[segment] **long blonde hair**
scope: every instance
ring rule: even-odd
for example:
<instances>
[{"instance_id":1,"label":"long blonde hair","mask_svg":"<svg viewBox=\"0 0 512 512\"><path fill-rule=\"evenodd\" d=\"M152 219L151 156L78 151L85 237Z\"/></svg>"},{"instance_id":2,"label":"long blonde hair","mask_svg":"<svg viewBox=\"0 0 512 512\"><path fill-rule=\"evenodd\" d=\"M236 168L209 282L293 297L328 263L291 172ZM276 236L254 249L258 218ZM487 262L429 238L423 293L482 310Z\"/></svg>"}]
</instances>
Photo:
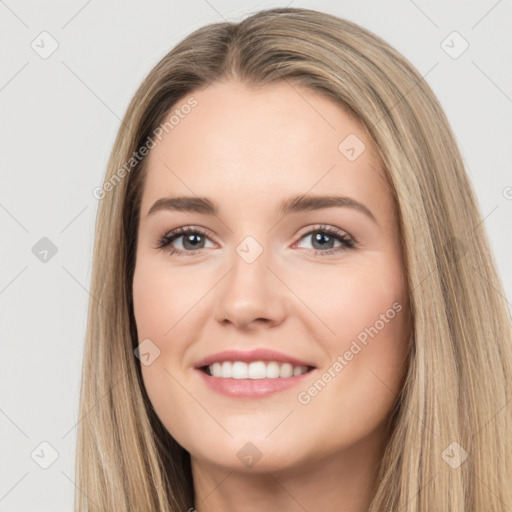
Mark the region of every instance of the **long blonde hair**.
<instances>
[{"instance_id":1,"label":"long blonde hair","mask_svg":"<svg viewBox=\"0 0 512 512\"><path fill-rule=\"evenodd\" d=\"M125 114L109 160L98 211L81 392L76 465L77 488L75 510L183 512L195 505L189 454L168 433L156 415L147 396L134 350L139 342L132 308L132 289L138 220L146 160L138 153L179 100L221 79L232 79L259 86L279 81L308 88L336 100L341 107L361 121L377 148L398 210L400 238L413 320L413 335L405 384L396 401L389 441L380 467L379 484L369 511L410 512L464 511L495 512L512 509L512 421L512 328L505 297L475 197L449 124L431 89L408 61L382 39L355 24L324 13L298 8L277 8L258 12L237 23L222 22L202 27L184 39L155 66L138 89Z\"/></svg>"}]
</instances>

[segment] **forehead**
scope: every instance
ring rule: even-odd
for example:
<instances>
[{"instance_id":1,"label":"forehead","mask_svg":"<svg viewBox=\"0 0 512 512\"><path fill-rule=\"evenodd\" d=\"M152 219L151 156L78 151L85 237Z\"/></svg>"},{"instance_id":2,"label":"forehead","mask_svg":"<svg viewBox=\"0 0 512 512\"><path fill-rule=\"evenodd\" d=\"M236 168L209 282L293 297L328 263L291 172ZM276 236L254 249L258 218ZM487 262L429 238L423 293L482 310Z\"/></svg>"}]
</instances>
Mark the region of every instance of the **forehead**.
<instances>
[{"instance_id":1,"label":"forehead","mask_svg":"<svg viewBox=\"0 0 512 512\"><path fill-rule=\"evenodd\" d=\"M381 209L389 211L392 207L377 153L362 124L349 115L333 100L303 87L281 82L257 88L230 81L216 83L186 96L173 107L166 120L174 113L172 123L148 155L147 171L141 207L143 216L155 201L163 196L194 195L212 197L222 203L244 206L251 209L269 207L288 196L308 193L319 194L339 193L369 204L379 203ZM196 100L193 108L182 108L192 100Z\"/></svg>"}]
</instances>

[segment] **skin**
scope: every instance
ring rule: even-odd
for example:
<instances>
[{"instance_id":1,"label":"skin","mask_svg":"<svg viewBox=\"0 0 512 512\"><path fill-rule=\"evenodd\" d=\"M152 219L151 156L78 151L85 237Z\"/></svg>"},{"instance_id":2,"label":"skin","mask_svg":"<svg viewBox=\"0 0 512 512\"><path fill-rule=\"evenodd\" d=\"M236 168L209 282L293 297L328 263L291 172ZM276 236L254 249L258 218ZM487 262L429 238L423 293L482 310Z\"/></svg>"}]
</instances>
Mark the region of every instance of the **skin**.
<instances>
[{"instance_id":1,"label":"skin","mask_svg":"<svg viewBox=\"0 0 512 512\"><path fill-rule=\"evenodd\" d=\"M282 82L256 89L233 81L218 82L192 95L199 103L150 151L142 200L133 285L134 305L139 341L149 338L161 351L151 364L141 366L145 387L157 414L172 436L191 454L196 500L194 505L198 512L285 510L294 511L312 510L366 512L375 490L377 469L387 442L386 423L404 378L410 337L409 307L394 204L375 150L362 125L330 99L306 89ZM246 399L223 396L207 387L193 365L205 356L227 349L247 350L259 347L275 349L311 363L318 368L306 377L305 384L261 398ZM378 222L349 207L336 207L279 215L277 208L282 199L302 195L346 195L368 206ZM163 196L206 196L219 205L219 215L167 210L148 215L151 206ZM397 302L400 309L339 371L332 370L333 363L348 350L359 334L377 322ZM358 246L327 255L318 253L343 247L338 238L328 246L315 243L313 230L323 223L357 239ZM168 248L156 248L160 239L180 226L201 227L208 235L187 245L186 235L173 240L172 247L188 252L183 255L169 254ZM248 264L235 250L247 236L252 236L264 250L256 260ZM367 148L352 162L337 147L350 134L355 134ZM334 377L306 405L298 400L298 393L311 387L330 367ZM236 454L249 442L256 446L262 457L249 468Z\"/></svg>"}]
</instances>

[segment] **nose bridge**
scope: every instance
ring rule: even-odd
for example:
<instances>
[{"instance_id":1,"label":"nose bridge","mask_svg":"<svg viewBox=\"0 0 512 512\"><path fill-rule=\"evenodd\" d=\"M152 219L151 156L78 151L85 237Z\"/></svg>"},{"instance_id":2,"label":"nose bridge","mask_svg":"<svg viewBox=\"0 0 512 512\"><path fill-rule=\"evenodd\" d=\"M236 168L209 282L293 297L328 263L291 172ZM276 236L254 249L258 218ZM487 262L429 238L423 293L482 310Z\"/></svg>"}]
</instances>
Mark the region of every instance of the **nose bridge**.
<instances>
[{"instance_id":1,"label":"nose bridge","mask_svg":"<svg viewBox=\"0 0 512 512\"><path fill-rule=\"evenodd\" d=\"M271 264L271 253L254 236L246 236L235 248L235 252L231 260L231 270L225 279L216 308L216 316L219 321L229 320L238 325L247 324L256 319L265 319L275 323L284 312L277 279L268 268Z\"/></svg>"},{"instance_id":2,"label":"nose bridge","mask_svg":"<svg viewBox=\"0 0 512 512\"><path fill-rule=\"evenodd\" d=\"M267 266L270 262L271 256L267 247L264 247L264 241L258 241L254 236L248 235L235 248L235 253L232 259L232 270L229 279L229 287L238 293L250 295L262 293L266 293L266 289L269 285L268 281L270 272Z\"/></svg>"}]
</instances>

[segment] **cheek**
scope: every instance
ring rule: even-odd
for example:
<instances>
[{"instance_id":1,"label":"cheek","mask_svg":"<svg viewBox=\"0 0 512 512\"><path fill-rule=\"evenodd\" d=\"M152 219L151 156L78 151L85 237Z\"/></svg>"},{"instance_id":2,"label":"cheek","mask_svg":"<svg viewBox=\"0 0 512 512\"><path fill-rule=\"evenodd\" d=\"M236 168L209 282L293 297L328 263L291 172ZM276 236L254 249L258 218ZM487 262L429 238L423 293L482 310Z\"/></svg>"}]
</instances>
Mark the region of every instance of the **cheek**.
<instances>
[{"instance_id":1,"label":"cheek","mask_svg":"<svg viewBox=\"0 0 512 512\"><path fill-rule=\"evenodd\" d=\"M337 339L346 340L359 340L363 346L369 340L379 336L383 345L385 340L394 338L402 333L404 325L405 295L394 279L374 280L368 274L364 276L355 274L344 279L344 287L333 296L337 298L326 305L325 315L331 325Z\"/></svg>"},{"instance_id":2,"label":"cheek","mask_svg":"<svg viewBox=\"0 0 512 512\"><path fill-rule=\"evenodd\" d=\"M315 272L315 276L301 282L301 296L314 314L309 325L318 343L327 354L325 369L331 373L325 376L326 385L319 383L318 387L323 398L316 398L315 390L303 400L320 402L325 399L358 411L364 402L377 415L383 414L399 391L405 371L410 336L409 329L407 293L403 283L402 268L393 261L380 261L376 259L363 265L340 267L338 272Z\"/></svg>"},{"instance_id":3,"label":"cheek","mask_svg":"<svg viewBox=\"0 0 512 512\"><path fill-rule=\"evenodd\" d=\"M197 302L197 297L193 297L193 288L179 281L180 277L171 273L164 268L165 264L142 257L137 260L133 282L133 303L139 343L147 343L147 339L152 340L148 346L151 357L148 365L143 359L139 362L145 389L156 413L170 433L177 439L186 439L188 424L174 416L175 411L182 411L191 408L190 397L185 391L183 386L188 387L181 373L181 364L186 346L187 317L185 316L192 302ZM195 434L200 437L200 431Z\"/></svg>"},{"instance_id":4,"label":"cheek","mask_svg":"<svg viewBox=\"0 0 512 512\"><path fill-rule=\"evenodd\" d=\"M346 289L338 292L336 301L326 302L323 310L318 310L318 314L330 327L335 334L325 334L325 328L317 328L317 340L329 355L317 378L296 391L297 415L297 426L304 435L312 435L328 440L323 444L348 446L382 428L400 391L406 371L409 336L407 330L407 304L383 282L368 289L362 286L360 276L353 276L353 280L345 279Z\"/></svg>"},{"instance_id":5,"label":"cheek","mask_svg":"<svg viewBox=\"0 0 512 512\"><path fill-rule=\"evenodd\" d=\"M378 321L377 328L387 333L400 332L405 315L407 294L403 282L402 268L384 254L373 259L367 258L352 264L340 265L337 269L330 266L318 267L314 273L302 271L298 272L294 278L290 275L287 279L294 279L294 290L313 315L301 314L301 318L312 317L310 327L315 330L319 340L324 340L324 344L332 349L343 348L343 340L351 340L359 335L364 338L365 329L370 328ZM380 317L390 310L385 320L391 319L384 328ZM400 308L402 313L397 314Z\"/></svg>"},{"instance_id":6,"label":"cheek","mask_svg":"<svg viewBox=\"0 0 512 512\"><path fill-rule=\"evenodd\" d=\"M185 278L183 274L173 273L160 261L151 262L142 258L136 265L133 282L133 291L134 313L137 325L139 339L156 337L161 338L172 329L186 313L192 303L197 299L193 284L182 282Z\"/></svg>"},{"instance_id":7,"label":"cheek","mask_svg":"<svg viewBox=\"0 0 512 512\"><path fill-rule=\"evenodd\" d=\"M188 288L177 284L175 280L171 281L168 276L171 273L159 269L157 261L147 265L145 260L141 259L137 264L134 275L133 286L133 299L134 313L137 329L138 343L147 348L151 354L151 360L150 364L141 359L141 369L145 385L151 400L154 404L162 399L167 399L161 395L173 389L173 380L171 376L179 369L186 343L184 333L186 326L186 310L191 308L186 307L189 301L186 296Z\"/></svg>"}]
</instances>

